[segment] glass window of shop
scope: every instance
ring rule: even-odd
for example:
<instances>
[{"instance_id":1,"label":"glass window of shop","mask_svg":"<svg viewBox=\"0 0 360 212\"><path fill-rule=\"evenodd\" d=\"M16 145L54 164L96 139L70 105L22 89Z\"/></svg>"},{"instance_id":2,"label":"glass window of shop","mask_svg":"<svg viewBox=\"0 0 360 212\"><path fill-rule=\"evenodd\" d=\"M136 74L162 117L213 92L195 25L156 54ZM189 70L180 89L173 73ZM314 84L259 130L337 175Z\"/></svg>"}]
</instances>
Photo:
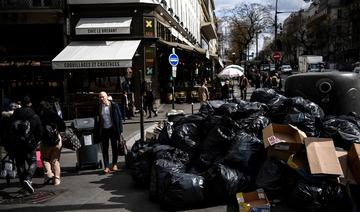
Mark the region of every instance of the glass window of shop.
<instances>
[{"instance_id":1,"label":"glass window of shop","mask_svg":"<svg viewBox=\"0 0 360 212\"><path fill-rule=\"evenodd\" d=\"M101 69L86 71L80 71L76 70L76 71L69 72L68 77L68 89L69 93L96 93L104 90L110 93L114 93L121 92L123 83L127 79L131 79L132 76L128 74L128 71L125 67L120 69Z\"/></svg>"}]
</instances>

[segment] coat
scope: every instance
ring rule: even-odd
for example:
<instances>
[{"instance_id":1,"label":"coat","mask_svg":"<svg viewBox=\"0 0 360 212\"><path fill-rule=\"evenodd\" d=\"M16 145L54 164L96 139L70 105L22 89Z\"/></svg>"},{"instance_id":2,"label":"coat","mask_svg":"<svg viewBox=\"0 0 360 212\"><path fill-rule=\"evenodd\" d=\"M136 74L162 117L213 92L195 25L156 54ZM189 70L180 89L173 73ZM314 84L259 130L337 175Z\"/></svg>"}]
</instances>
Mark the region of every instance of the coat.
<instances>
[{"instance_id":1,"label":"coat","mask_svg":"<svg viewBox=\"0 0 360 212\"><path fill-rule=\"evenodd\" d=\"M117 103L110 101L110 114L112 123L116 133L119 139L123 131L122 117L120 109ZM98 134L98 136L101 136L103 127L103 121L101 117L102 104L98 104L96 111L97 111L97 114L95 118L96 122L95 125L95 129Z\"/></svg>"}]
</instances>

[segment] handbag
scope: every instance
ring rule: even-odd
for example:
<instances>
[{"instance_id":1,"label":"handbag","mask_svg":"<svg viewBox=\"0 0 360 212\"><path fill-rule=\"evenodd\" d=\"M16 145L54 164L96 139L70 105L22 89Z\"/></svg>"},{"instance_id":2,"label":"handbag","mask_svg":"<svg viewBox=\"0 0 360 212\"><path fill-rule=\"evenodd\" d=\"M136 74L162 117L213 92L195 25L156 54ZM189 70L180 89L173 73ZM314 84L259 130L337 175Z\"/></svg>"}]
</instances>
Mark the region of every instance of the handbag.
<instances>
[{"instance_id":1,"label":"handbag","mask_svg":"<svg viewBox=\"0 0 360 212\"><path fill-rule=\"evenodd\" d=\"M81 147L81 144L79 139L75 133L74 132L72 128L69 128L67 127L64 132L60 132L60 133L62 140L62 144L64 148L70 149L76 151Z\"/></svg>"},{"instance_id":2,"label":"handbag","mask_svg":"<svg viewBox=\"0 0 360 212\"><path fill-rule=\"evenodd\" d=\"M126 144L126 140L124 139L123 135L121 135L118 142L118 155L121 156L126 156L128 153L128 149Z\"/></svg>"}]
</instances>

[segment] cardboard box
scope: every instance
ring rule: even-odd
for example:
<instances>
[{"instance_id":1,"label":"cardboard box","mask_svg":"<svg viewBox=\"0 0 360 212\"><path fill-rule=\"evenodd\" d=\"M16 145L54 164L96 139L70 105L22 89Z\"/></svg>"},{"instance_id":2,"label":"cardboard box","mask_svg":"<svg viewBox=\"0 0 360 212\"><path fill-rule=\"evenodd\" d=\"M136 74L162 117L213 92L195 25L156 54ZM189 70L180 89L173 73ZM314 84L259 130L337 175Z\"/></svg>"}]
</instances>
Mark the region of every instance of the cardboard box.
<instances>
[{"instance_id":1,"label":"cardboard box","mask_svg":"<svg viewBox=\"0 0 360 212\"><path fill-rule=\"evenodd\" d=\"M255 212L259 211L264 212L270 212L270 208L271 206L269 202L263 189L257 189L256 191L244 193L241 192L236 194L236 197L238 202L239 208L239 212Z\"/></svg>"},{"instance_id":2,"label":"cardboard box","mask_svg":"<svg viewBox=\"0 0 360 212\"><path fill-rule=\"evenodd\" d=\"M357 144L353 143L348 153L348 160L350 168L352 172L353 176L358 184L360 184L360 144Z\"/></svg>"},{"instance_id":3,"label":"cardboard box","mask_svg":"<svg viewBox=\"0 0 360 212\"><path fill-rule=\"evenodd\" d=\"M353 176L349 166L348 159L348 152L344 150L336 150L336 154L339 160L343 175L339 176L338 178L340 183L344 185L351 184L356 184L356 182Z\"/></svg>"},{"instance_id":4,"label":"cardboard box","mask_svg":"<svg viewBox=\"0 0 360 212\"><path fill-rule=\"evenodd\" d=\"M307 137L305 133L294 126L290 125L284 125L276 124L272 123L263 129L263 139L264 145L267 150L268 157L274 157L282 160L287 161L290 155L295 154L303 147L303 140Z\"/></svg>"},{"instance_id":5,"label":"cardboard box","mask_svg":"<svg viewBox=\"0 0 360 212\"><path fill-rule=\"evenodd\" d=\"M316 175L332 175L339 176L344 175L341 168L340 163L336 154L335 147L332 138L321 138L309 137L304 139L304 141L306 148L307 156L311 174Z\"/></svg>"}]
</instances>

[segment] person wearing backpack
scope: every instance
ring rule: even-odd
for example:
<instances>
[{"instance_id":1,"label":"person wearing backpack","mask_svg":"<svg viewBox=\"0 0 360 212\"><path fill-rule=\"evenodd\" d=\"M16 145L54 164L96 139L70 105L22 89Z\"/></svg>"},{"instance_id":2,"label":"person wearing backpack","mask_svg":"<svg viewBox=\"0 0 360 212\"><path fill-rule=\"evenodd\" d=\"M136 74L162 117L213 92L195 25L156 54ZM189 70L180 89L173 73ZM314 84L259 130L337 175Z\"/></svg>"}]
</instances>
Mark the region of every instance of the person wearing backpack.
<instances>
[{"instance_id":1,"label":"person wearing backpack","mask_svg":"<svg viewBox=\"0 0 360 212\"><path fill-rule=\"evenodd\" d=\"M32 103L29 96L25 96L21 102L21 108L15 109L13 114L11 118L10 141L11 143L8 149L15 158L17 170L20 182L23 189L30 193L34 193L34 189L32 185L32 178L35 172L36 168L36 149L41 141L42 135L42 124L40 118L31 107L32 107Z\"/></svg>"},{"instance_id":2,"label":"person wearing backpack","mask_svg":"<svg viewBox=\"0 0 360 212\"><path fill-rule=\"evenodd\" d=\"M43 164L44 174L44 184L60 185L60 176L61 172L60 163L60 157L62 145L62 140L60 134L62 132L66 129L65 123L62 118L58 115L50 103L46 101L41 101L39 107L39 113L40 117L43 127L43 132L42 141L40 146L41 158Z\"/></svg>"}]
</instances>

